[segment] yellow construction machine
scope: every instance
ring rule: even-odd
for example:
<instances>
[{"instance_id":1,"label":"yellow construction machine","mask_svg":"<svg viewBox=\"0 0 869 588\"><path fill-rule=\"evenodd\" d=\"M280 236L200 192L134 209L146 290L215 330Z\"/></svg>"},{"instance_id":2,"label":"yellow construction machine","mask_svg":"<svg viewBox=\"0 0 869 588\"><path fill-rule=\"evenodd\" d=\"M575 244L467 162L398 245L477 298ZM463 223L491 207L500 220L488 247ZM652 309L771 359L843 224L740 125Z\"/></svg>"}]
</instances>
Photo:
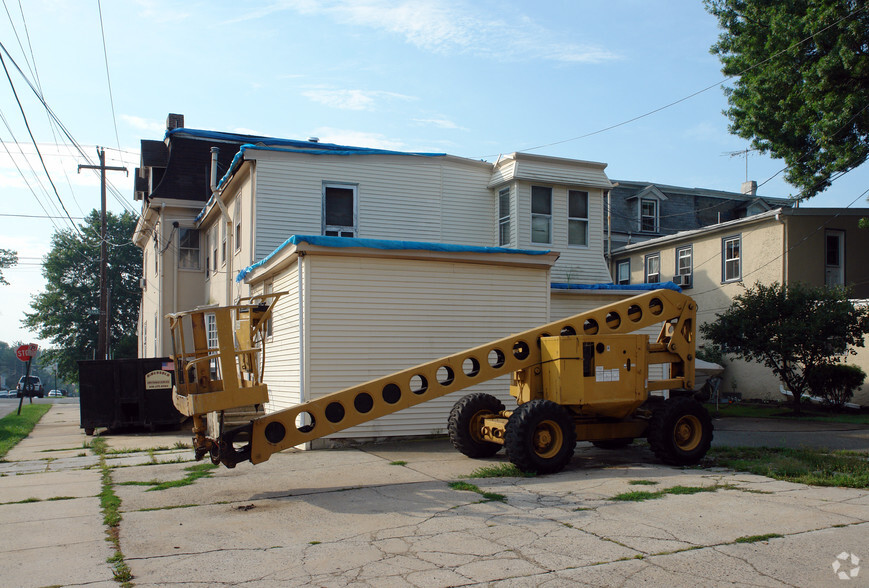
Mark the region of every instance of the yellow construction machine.
<instances>
[{"instance_id":1,"label":"yellow construction machine","mask_svg":"<svg viewBox=\"0 0 869 588\"><path fill-rule=\"evenodd\" d=\"M450 440L461 453L473 458L491 457L504 446L508 459L524 472L550 473L559 471L571 460L577 440L589 441L602 448L619 448L645 436L657 457L670 465L696 464L710 447L713 426L708 412L693 398L696 306L691 298L675 290L661 289L643 293L624 300L475 347L257 418L242 426L223 430L222 421L216 435L208 436L206 414L269 401L266 384L262 382L265 333L280 293L256 296L232 306L206 308L170 315L176 378L172 401L181 413L194 418L194 444L197 460L209 454L213 462L232 467L246 459L255 464L266 461L272 454L500 376L511 374L510 392L518 405L509 411L495 396L475 392L458 400L447 421ZM649 366L666 363L665 379L649 380ZM661 324L657 340L631 332ZM669 399L652 393L669 389Z\"/></svg>"}]
</instances>

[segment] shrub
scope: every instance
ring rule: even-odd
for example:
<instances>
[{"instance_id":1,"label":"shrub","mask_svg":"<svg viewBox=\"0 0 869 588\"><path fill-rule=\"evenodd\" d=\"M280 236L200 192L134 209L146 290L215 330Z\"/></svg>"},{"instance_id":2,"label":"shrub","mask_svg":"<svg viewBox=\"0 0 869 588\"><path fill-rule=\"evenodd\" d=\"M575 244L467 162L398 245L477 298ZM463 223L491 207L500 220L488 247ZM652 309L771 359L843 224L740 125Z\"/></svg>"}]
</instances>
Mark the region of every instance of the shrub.
<instances>
[{"instance_id":1,"label":"shrub","mask_svg":"<svg viewBox=\"0 0 869 588\"><path fill-rule=\"evenodd\" d=\"M808 385L813 395L821 397L834 406L842 406L852 398L853 394L864 382L866 375L859 366L843 364L823 364L814 367L806 372L806 377Z\"/></svg>"}]
</instances>

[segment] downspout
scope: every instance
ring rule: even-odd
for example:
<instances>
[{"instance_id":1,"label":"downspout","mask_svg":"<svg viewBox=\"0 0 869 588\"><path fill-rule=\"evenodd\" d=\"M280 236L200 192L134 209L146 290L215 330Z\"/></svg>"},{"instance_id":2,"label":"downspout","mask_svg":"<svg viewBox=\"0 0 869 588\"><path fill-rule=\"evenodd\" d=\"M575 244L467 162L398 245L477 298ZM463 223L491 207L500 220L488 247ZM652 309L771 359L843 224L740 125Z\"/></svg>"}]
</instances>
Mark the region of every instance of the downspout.
<instances>
[{"instance_id":1,"label":"downspout","mask_svg":"<svg viewBox=\"0 0 869 588\"><path fill-rule=\"evenodd\" d=\"M786 286L789 282L789 268L788 245L788 228L787 224L783 218L781 212L775 213L775 220L781 223L783 228L782 249L782 283Z\"/></svg>"},{"instance_id":2,"label":"downspout","mask_svg":"<svg viewBox=\"0 0 869 588\"><path fill-rule=\"evenodd\" d=\"M219 147L211 147L211 167L210 188L216 202L221 211L222 216L226 224L226 250L224 254L226 258L227 268L225 276L226 291L225 298L227 305L232 303L232 283L230 277L232 273L232 255L230 254L233 250L232 243L232 219L221 197L222 189L218 189L217 172Z\"/></svg>"}]
</instances>

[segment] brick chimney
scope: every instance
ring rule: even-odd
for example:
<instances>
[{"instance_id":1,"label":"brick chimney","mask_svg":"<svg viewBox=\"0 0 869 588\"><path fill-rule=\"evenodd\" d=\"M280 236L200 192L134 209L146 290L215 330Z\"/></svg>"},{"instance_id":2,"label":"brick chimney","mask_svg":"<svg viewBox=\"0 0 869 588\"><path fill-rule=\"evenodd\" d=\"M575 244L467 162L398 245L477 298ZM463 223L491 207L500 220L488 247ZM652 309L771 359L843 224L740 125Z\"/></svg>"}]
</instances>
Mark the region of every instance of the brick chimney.
<instances>
[{"instance_id":1,"label":"brick chimney","mask_svg":"<svg viewBox=\"0 0 869 588\"><path fill-rule=\"evenodd\" d=\"M742 183L741 190L741 194L752 196L756 196L757 188L757 181L747 181Z\"/></svg>"},{"instance_id":2,"label":"brick chimney","mask_svg":"<svg viewBox=\"0 0 869 588\"><path fill-rule=\"evenodd\" d=\"M184 127L184 114L177 114L171 113L167 115L166 125L166 129L171 130Z\"/></svg>"}]
</instances>

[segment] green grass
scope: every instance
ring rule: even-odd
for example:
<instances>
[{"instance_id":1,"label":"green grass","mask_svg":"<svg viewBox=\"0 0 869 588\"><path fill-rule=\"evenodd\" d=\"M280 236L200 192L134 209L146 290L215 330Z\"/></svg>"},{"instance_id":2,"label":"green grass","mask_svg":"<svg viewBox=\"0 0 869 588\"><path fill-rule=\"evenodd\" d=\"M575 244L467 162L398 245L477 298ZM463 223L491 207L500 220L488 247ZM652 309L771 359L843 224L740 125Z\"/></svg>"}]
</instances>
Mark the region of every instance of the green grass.
<instances>
[{"instance_id":1,"label":"green grass","mask_svg":"<svg viewBox=\"0 0 869 588\"><path fill-rule=\"evenodd\" d=\"M771 418L794 419L809 421L834 422L854 424L869 424L869 414L836 413L822 410L809 406L802 406L800 415L796 416L793 412L791 405L787 404L769 405L720 404L717 412L719 417L753 418ZM711 413L715 413L715 404L707 404L706 407Z\"/></svg>"},{"instance_id":2,"label":"green grass","mask_svg":"<svg viewBox=\"0 0 869 588\"><path fill-rule=\"evenodd\" d=\"M191 466L184 469L184 471L188 472L184 478L176 480L166 481L153 480L147 481L131 481L118 483L120 485L150 486L147 491L158 491L191 485L201 478L207 478L213 476L213 471L219 466L209 463L204 463Z\"/></svg>"},{"instance_id":3,"label":"green grass","mask_svg":"<svg viewBox=\"0 0 869 588\"><path fill-rule=\"evenodd\" d=\"M448 484L451 489L463 491L475 492L483 497L483 502L497 501L500 502L506 502L506 496L496 493L482 491L478 486L467 482L452 482Z\"/></svg>"},{"instance_id":4,"label":"green grass","mask_svg":"<svg viewBox=\"0 0 869 588\"><path fill-rule=\"evenodd\" d=\"M783 536L779 534L773 533L768 534L748 536L740 537L734 540L734 543L753 543L757 542L764 541L774 538L782 538Z\"/></svg>"},{"instance_id":5,"label":"green grass","mask_svg":"<svg viewBox=\"0 0 869 588\"><path fill-rule=\"evenodd\" d=\"M181 505L166 506L160 507L144 508L138 509L137 513L138 512L147 512L167 510L179 509L196 507L201 505L195 504L183 504Z\"/></svg>"},{"instance_id":6,"label":"green grass","mask_svg":"<svg viewBox=\"0 0 869 588\"><path fill-rule=\"evenodd\" d=\"M537 474L524 472L511 463L503 463L495 465L479 467L466 476L459 476L462 478L485 478L508 477L533 477Z\"/></svg>"},{"instance_id":7,"label":"green grass","mask_svg":"<svg viewBox=\"0 0 869 588\"><path fill-rule=\"evenodd\" d=\"M869 488L869 453L839 450L809 449L730 447L719 447L711 449L708 455L714 464L732 469L786 481L811 485L822 486L857 488L863 489Z\"/></svg>"},{"instance_id":8,"label":"green grass","mask_svg":"<svg viewBox=\"0 0 869 588\"><path fill-rule=\"evenodd\" d=\"M407 464L407 462L402 460L395 460L397 461L393 461L388 465L402 466L406 466Z\"/></svg>"},{"instance_id":9,"label":"green grass","mask_svg":"<svg viewBox=\"0 0 869 588\"><path fill-rule=\"evenodd\" d=\"M723 485L715 485L713 486L698 486L694 487L680 486L675 486L655 492L647 491L633 491L620 494L612 497L611 500L635 502L661 498L667 495L687 495L708 492L715 492L721 489L731 488L731 486Z\"/></svg>"},{"instance_id":10,"label":"green grass","mask_svg":"<svg viewBox=\"0 0 869 588\"><path fill-rule=\"evenodd\" d=\"M644 485L649 486L656 485L660 482L649 480L637 479L639 480L632 480L628 481L629 485Z\"/></svg>"},{"instance_id":11,"label":"green grass","mask_svg":"<svg viewBox=\"0 0 869 588\"><path fill-rule=\"evenodd\" d=\"M49 404L24 404L20 415L17 414L17 410L0 419L0 458L4 457L12 447L16 445L29 434L40 419L53 406Z\"/></svg>"}]
</instances>

